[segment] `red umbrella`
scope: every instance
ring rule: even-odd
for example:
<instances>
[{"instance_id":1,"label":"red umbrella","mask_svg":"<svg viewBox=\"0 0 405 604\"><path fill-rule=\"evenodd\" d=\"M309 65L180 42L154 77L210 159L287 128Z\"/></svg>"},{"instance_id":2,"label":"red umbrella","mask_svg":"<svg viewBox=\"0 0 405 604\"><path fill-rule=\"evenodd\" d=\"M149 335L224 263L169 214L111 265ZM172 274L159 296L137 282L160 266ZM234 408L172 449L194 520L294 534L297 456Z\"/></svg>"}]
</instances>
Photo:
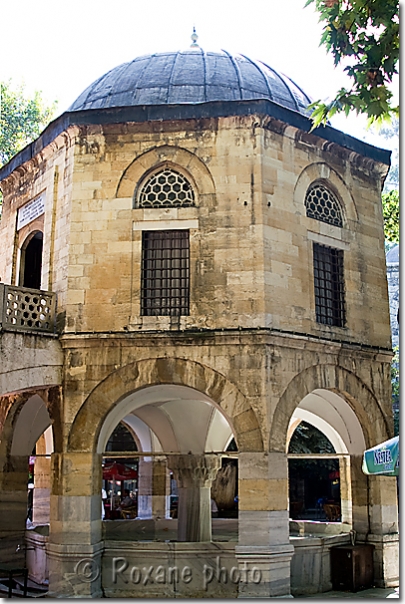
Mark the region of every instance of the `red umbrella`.
<instances>
[{"instance_id":1,"label":"red umbrella","mask_svg":"<svg viewBox=\"0 0 405 604\"><path fill-rule=\"evenodd\" d=\"M128 480L135 480L138 476L138 472L130 467L118 462L114 462L104 466L103 471L103 479L108 480L119 480L123 481Z\"/></svg>"},{"instance_id":2,"label":"red umbrella","mask_svg":"<svg viewBox=\"0 0 405 604\"><path fill-rule=\"evenodd\" d=\"M138 476L138 472L126 465L118 462L114 462L103 467L103 479L113 481L113 487L111 491L110 506L110 510L114 509L113 508L113 493L115 489L115 481L117 480L121 481L130 480L136 479Z\"/></svg>"}]
</instances>

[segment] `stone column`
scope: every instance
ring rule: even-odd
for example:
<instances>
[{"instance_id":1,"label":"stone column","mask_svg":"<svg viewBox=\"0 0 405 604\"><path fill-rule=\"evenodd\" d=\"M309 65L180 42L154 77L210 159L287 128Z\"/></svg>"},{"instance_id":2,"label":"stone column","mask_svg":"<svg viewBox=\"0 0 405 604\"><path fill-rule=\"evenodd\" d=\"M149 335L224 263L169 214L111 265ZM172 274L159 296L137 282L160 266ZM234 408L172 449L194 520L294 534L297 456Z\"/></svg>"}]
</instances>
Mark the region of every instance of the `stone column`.
<instances>
[{"instance_id":1,"label":"stone column","mask_svg":"<svg viewBox=\"0 0 405 604\"><path fill-rule=\"evenodd\" d=\"M399 549L398 516L397 487L395 477L379 476L368 476L370 499L370 533L366 541L375 546L374 555L374 575L376 587L397 587L399 583Z\"/></svg>"},{"instance_id":2,"label":"stone column","mask_svg":"<svg viewBox=\"0 0 405 604\"><path fill-rule=\"evenodd\" d=\"M178 541L198 542L211 541L212 536L211 525L211 485L220 466L220 457L214 456L186 454L182 455L168 456L168 465L173 472L178 486L179 499L178 514Z\"/></svg>"},{"instance_id":3,"label":"stone column","mask_svg":"<svg viewBox=\"0 0 405 604\"><path fill-rule=\"evenodd\" d=\"M50 457L44 457L46 452L45 439L43 435L37 442L36 449L37 456L35 461L34 476L33 509L33 517L32 519L34 523L45 524L49 523L50 519L50 477L51 461Z\"/></svg>"},{"instance_id":4,"label":"stone column","mask_svg":"<svg viewBox=\"0 0 405 604\"><path fill-rule=\"evenodd\" d=\"M151 519L153 515L152 512L152 484L153 462L150 456L148 459L140 458L138 466L138 499L137 504L138 508L137 512L140 519Z\"/></svg>"},{"instance_id":5,"label":"stone column","mask_svg":"<svg viewBox=\"0 0 405 604\"><path fill-rule=\"evenodd\" d=\"M166 458L140 459L138 471L139 475L138 490L138 516L143 519L158 518L165 518L169 517L169 506L168 495L170 486L168 482L169 478L167 468Z\"/></svg>"},{"instance_id":6,"label":"stone column","mask_svg":"<svg viewBox=\"0 0 405 604\"><path fill-rule=\"evenodd\" d=\"M16 551L18 546L24 546L27 513L28 495L27 489L28 473L28 468L29 458L25 454L24 456L11 456L6 460L0 473L0 561L7 562L11 560L17 565L24 563L25 551L25 547L20 547L18 552Z\"/></svg>"},{"instance_id":7,"label":"stone column","mask_svg":"<svg viewBox=\"0 0 405 604\"><path fill-rule=\"evenodd\" d=\"M292 597L290 593L290 564L294 549L289 542L288 475L287 455L279 452L265 453L241 453L239 455L239 542L235 550L240 572L239 597L244 598Z\"/></svg>"},{"instance_id":8,"label":"stone column","mask_svg":"<svg viewBox=\"0 0 405 604\"><path fill-rule=\"evenodd\" d=\"M350 458L350 476L352 503L352 527L356 532L356 538L358 542L365 542L369 531L369 497L367 476L362 471L362 456L353 454Z\"/></svg>"},{"instance_id":9,"label":"stone column","mask_svg":"<svg viewBox=\"0 0 405 604\"><path fill-rule=\"evenodd\" d=\"M170 494L170 479L168 471L166 458L156 458L153 460L152 483L152 514L154 519L162 519L170 517L170 504L168 494Z\"/></svg>"},{"instance_id":10,"label":"stone column","mask_svg":"<svg viewBox=\"0 0 405 604\"><path fill-rule=\"evenodd\" d=\"M58 454L54 453L51 458L52 478L50 509L50 535L47 549L49 569L49 586L50 596L67 597L101 597L101 557L103 552L101 510L101 473L102 455L87 453L70 453Z\"/></svg>"},{"instance_id":11,"label":"stone column","mask_svg":"<svg viewBox=\"0 0 405 604\"><path fill-rule=\"evenodd\" d=\"M339 457L340 490L341 508L341 522L343 523L352 524L352 491L351 484L350 459L347 455L346 457Z\"/></svg>"}]
</instances>

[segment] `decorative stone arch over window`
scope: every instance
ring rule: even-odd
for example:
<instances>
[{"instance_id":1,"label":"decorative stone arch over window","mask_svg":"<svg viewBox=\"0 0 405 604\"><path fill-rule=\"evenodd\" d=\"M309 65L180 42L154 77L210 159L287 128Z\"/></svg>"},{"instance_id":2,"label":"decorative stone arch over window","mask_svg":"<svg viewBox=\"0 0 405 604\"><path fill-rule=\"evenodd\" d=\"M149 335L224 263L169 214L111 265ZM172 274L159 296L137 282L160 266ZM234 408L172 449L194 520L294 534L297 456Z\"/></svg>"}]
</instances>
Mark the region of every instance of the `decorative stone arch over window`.
<instances>
[{"instance_id":1,"label":"decorative stone arch over window","mask_svg":"<svg viewBox=\"0 0 405 604\"><path fill-rule=\"evenodd\" d=\"M190 180L177 170L170 166L166 165L145 178L137 188L135 195L135 208L152 208L189 207L195 205L195 192Z\"/></svg>"},{"instance_id":2,"label":"decorative stone arch over window","mask_svg":"<svg viewBox=\"0 0 405 604\"><path fill-rule=\"evenodd\" d=\"M337 201L341 213L342 223L342 228L356 229L356 225L358 221L358 215L354 201L349 189L344 180L332 167L325 163L320 162L310 164L304 168L298 177L294 189L293 200L296 214L307 215L306 200L307 194L311 191L312 187L319 186L325 187L334 197ZM328 222L329 225L335 226L332 222ZM321 222L327 222L322 220Z\"/></svg>"},{"instance_id":3,"label":"decorative stone arch over window","mask_svg":"<svg viewBox=\"0 0 405 604\"><path fill-rule=\"evenodd\" d=\"M215 187L213 179L207 167L202 160L188 150L176 146L162 145L151 149L140 155L126 168L117 186L116 197L121 198L133 197L135 192L135 198L148 178L166 168L172 169L183 176L193 187L195 205L202 204L206 207L213 207L215 200Z\"/></svg>"},{"instance_id":4,"label":"decorative stone arch over window","mask_svg":"<svg viewBox=\"0 0 405 604\"><path fill-rule=\"evenodd\" d=\"M341 205L333 191L321 181L317 181L311 185L307 191L305 198L306 213L308 217L339 227L343 227L343 222Z\"/></svg>"}]
</instances>

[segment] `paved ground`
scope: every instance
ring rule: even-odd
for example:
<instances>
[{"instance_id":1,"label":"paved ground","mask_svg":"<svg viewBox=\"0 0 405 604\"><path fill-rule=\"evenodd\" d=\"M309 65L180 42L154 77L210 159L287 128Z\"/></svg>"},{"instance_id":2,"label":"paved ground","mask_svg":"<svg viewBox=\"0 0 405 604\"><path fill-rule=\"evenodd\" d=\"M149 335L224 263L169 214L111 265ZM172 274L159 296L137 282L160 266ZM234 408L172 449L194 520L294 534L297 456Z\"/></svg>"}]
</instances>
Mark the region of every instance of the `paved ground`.
<instances>
[{"instance_id":1,"label":"paved ground","mask_svg":"<svg viewBox=\"0 0 405 604\"><path fill-rule=\"evenodd\" d=\"M396 589L392 588L372 588L365 590L354 593L350 592L335 591L331 591L323 593L317 594L296 596L296 598L308 598L323 599L334 598L338 599L345 598L362 598L366 599L383 598L399 598L399 588Z\"/></svg>"}]
</instances>

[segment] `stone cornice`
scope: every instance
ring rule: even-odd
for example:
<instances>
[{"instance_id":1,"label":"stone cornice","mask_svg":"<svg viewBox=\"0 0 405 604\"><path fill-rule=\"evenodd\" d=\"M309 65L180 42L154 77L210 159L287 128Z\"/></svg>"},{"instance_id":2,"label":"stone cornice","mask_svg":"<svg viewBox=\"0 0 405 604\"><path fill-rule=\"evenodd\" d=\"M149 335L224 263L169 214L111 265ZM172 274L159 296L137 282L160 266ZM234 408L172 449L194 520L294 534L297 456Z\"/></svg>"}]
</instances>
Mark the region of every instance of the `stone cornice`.
<instances>
[{"instance_id":1,"label":"stone cornice","mask_svg":"<svg viewBox=\"0 0 405 604\"><path fill-rule=\"evenodd\" d=\"M109 342L119 341L121 346L150 346L155 341L169 340L172 345L186 346L190 345L195 346L199 342L203 345L211 345L214 340L220 340L220 345L227 345L252 344L252 337L255 345L291 347L295 349L303 348L317 350L321 347L329 353L340 354L346 350L349 354L354 351L368 355L372 355L379 360L389 363L393 354L391 349L371 346L360 343L340 340L333 340L320 336L290 332L269 328L257 328L253 329L245 328L243 329L194 330L174 331L103 332L94 332L64 333L59 338L63 349L69 349L78 347L87 348L98 346L103 342L108 346Z\"/></svg>"},{"instance_id":2,"label":"stone cornice","mask_svg":"<svg viewBox=\"0 0 405 604\"><path fill-rule=\"evenodd\" d=\"M338 130L328 125L319 127L309 134L312 124L310 119L294 111L288 109L268 100L257 99L249 101L213 102L197 104L144 106L129 107L71 112L66 112L49 124L40 137L24 148L5 165L0 170L0 181L6 178L26 162L30 161L54 141L56 137L73 125L94 124L100 125L105 124L134 122L141 123L187 120L254 115L271 117L283 124L289 125L299 129L303 134L299 135L303 139L309 136L311 140L315 137L344 148L368 159L374 164L380 164L380 173L384 172L383 166L389 166L391 152L368 144Z\"/></svg>"}]
</instances>

